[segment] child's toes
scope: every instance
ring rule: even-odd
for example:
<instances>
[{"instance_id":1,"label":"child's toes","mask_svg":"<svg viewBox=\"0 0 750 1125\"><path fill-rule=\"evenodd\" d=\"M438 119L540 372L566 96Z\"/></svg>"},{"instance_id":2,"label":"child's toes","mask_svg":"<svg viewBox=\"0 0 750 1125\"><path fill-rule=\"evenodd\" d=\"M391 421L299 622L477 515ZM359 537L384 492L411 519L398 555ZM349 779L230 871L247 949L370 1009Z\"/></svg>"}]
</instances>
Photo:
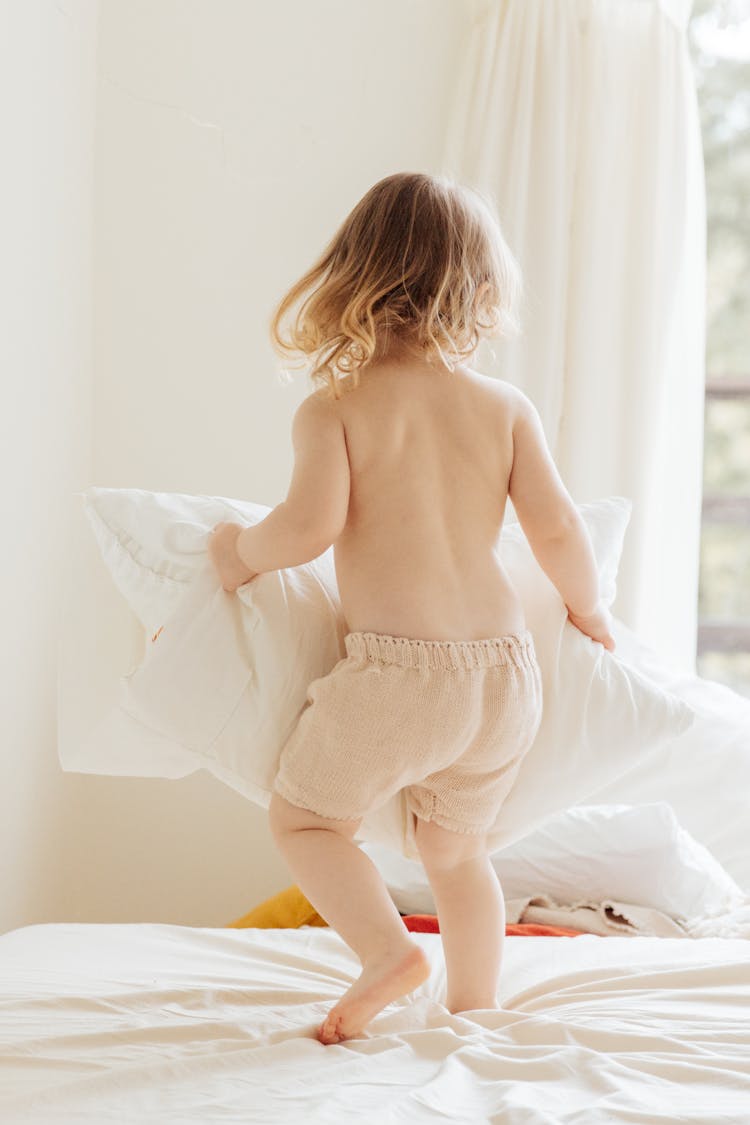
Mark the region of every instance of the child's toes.
<instances>
[{"instance_id":1,"label":"child's toes","mask_svg":"<svg viewBox=\"0 0 750 1125\"><path fill-rule=\"evenodd\" d=\"M327 1045L340 1042L344 1036L340 1033L339 1026L339 1017L333 1017L329 1015L320 1026L318 1030L317 1036L320 1042Z\"/></svg>"}]
</instances>

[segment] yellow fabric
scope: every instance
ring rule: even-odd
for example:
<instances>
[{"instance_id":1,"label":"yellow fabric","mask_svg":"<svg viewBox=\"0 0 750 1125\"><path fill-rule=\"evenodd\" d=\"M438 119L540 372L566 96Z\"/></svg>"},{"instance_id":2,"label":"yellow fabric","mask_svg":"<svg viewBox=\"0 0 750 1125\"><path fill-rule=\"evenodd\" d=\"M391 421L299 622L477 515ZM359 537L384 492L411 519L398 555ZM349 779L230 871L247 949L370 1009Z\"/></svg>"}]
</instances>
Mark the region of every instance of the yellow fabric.
<instances>
[{"instance_id":1,"label":"yellow fabric","mask_svg":"<svg viewBox=\"0 0 750 1125\"><path fill-rule=\"evenodd\" d=\"M328 926L327 922L318 914L297 885L292 885L258 905L247 914L228 924L228 928L298 928L304 925L319 926Z\"/></svg>"}]
</instances>

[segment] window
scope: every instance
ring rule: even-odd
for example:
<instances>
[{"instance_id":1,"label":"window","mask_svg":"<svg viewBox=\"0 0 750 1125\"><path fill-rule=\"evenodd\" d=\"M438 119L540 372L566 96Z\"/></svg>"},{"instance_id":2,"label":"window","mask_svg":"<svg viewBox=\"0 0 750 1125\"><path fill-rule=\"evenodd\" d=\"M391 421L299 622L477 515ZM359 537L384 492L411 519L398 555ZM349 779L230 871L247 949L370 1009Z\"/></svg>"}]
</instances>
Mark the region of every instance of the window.
<instances>
[{"instance_id":1,"label":"window","mask_svg":"<svg viewBox=\"0 0 750 1125\"><path fill-rule=\"evenodd\" d=\"M700 675L720 681L750 698L750 282L750 210L746 204L750 174L750 11L745 0L695 0L688 32L697 90L706 172L707 236L707 314L704 479L698 614L697 670Z\"/></svg>"}]
</instances>

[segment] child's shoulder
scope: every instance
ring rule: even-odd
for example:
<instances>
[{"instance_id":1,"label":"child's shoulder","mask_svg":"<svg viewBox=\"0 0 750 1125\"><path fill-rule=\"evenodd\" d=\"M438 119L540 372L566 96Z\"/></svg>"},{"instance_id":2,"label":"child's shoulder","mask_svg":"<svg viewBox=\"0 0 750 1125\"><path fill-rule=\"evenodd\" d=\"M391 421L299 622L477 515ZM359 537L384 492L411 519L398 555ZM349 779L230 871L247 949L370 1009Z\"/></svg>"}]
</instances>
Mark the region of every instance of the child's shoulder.
<instances>
[{"instance_id":1,"label":"child's shoulder","mask_svg":"<svg viewBox=\"0 0 750 1125\"><path fill-rule=\"evenodd\" d=\"M327 383L314 386L307 395L307 399L313 402L334 406L341 401L342 394L351 387L352 384L350 375L342 376L340 375L338 379L338 392L337 394L332 385Z\"/></svg>"},{"instance_id":2,"label":"child's shoulder","mask_svg":"<svg viewBox=\"0 0 750 1125\"><path fill-rule=\"evenodd\" d=\"M306 409L322 411L326 407L333 407L339 401L328 386L319 386L312 389L302 401L306 405Z\"/></svg>"},{"instance_id":3,"label":"child's shoulder","mask_svg":"<svg viewBox=\"0 0 750 1125\"><path fill-rule=\"evenodd\" d=\"M509 403L517 403L526 398L523 392L513 384L497 376L485 374L472 368L466 368L467 373L495 394Z\"/></svg>"}]
</instances>

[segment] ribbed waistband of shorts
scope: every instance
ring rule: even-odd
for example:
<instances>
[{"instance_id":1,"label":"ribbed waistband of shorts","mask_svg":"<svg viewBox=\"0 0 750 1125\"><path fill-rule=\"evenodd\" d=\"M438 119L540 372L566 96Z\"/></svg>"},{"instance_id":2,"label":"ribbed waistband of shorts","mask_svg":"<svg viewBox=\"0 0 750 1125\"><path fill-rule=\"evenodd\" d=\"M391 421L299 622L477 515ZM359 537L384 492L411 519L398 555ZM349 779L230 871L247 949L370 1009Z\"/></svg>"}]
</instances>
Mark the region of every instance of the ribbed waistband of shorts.
<instances>
[{"instance_id":1,"label":"ribbed waistband of shorts","mask_svg":"<svg viewBox=\"0 0 750 1125\"><path fill-rule=\"evenodd\" d=\"M360 660L368 660L374 663L420 668L468 669L494 666L513 663L523 667L536 657L531 631L527 628L492 638L460 641L416 639L372 632L350 632L343 637L347 655Z\"/></svg>"}]
</instances>

